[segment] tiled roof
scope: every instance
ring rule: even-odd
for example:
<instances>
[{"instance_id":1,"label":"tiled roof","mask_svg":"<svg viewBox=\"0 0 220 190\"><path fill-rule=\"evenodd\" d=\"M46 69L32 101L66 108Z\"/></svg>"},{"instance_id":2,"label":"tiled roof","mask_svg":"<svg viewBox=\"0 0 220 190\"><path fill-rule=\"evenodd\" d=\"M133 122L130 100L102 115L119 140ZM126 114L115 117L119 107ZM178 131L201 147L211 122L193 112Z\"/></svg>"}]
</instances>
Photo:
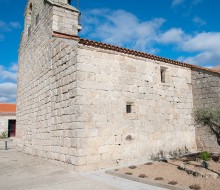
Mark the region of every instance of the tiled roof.
<instances>
[{"instance_id":1,"label":"tiled roof","mask_svg":"<svg viewBox=\"0 0 220 190\"><path fill-rule=\"evenodd\" d=\"M220 70L211 69L195 65L189 64L182 62L177 61L161 57L146 53L129 49L107 44L101 42L97 42L92 40L84 39L77 36L64 34L63 33L53 32L53 36L56 37L61 38L78 40L79 44L82 44L86 46L91 46L103 49L110 50L123 53L132 55L149 59L163 62L175 65L186 67L193 69L199 69L204 70L215 73L220 74Z\"/></svg>"},{"instance_id":2,"label":"tiled roof","mask_svg":"<svg viewBox=\"0 0 220 190\"><path fill-rule=\"evenodd\" d=\"M6 114L15 114L16 112L16 104L1 103L0 104L0 114L3 114L1 113Z\"/></svg>"},{"instance_id":3,"label":"tiled roof","mask_svg":"<svg viewBox=\"0 0 220 190\"><path fill-rule=\"evenodd\" d=\"M220 66L216 66L218 67L214 67L213 69L219 71L220 71Z\"/></svg>"}]
</instances>

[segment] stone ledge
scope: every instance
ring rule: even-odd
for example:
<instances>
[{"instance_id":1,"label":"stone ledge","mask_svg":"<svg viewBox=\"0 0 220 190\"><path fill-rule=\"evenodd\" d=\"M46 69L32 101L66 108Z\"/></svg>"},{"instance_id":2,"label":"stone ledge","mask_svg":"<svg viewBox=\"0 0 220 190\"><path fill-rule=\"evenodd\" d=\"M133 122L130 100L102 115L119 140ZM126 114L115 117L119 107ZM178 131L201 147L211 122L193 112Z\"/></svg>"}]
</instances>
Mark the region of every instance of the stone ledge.
<instances>
[{"instance_id":1,"label":"stone ledge","mask_svg":"<svg viewBox=\"0 0 220 190\"><path fill-rule=\"evenodd\" d=\"M187 165L182 165L178 167L178 169L184 171L188 174L191 175L189 174L196 176L196 177L200 176L204 178L211 178L216 179L220 176L218 174L211 171L196 171L196 169L191 168L187 168Z\"/></svg>"},{"instance_id":2,"label":"stone ledge","mask_svg":"<svg viewBox=\"0 0 220 190\"><path fill-rule=\"evenodd\" d=\"M61 4L54 2L51 0L45 0L46 2L50 4L55 6L64 8L72 11L79 12L76 8L70 5L66 4Z\"/></svg>"},{"instance_id":3,"label":"stone ledge","mask_svg":"<svg viewBox=\"0 0 220 190\"><path fill-rule=\"evenodd\" d=\"M107 174L108 174L122 178L123 178L134 181L150 185L154 186L168 189L173 190L191 190L188 188L183 188L176 186L174 186L166 184L158 183L154 181L148 179L144 179L132 176L130 176L123 174L119 174L115 172L112 170L104 172Z\"/></svg>"}]
</instances>

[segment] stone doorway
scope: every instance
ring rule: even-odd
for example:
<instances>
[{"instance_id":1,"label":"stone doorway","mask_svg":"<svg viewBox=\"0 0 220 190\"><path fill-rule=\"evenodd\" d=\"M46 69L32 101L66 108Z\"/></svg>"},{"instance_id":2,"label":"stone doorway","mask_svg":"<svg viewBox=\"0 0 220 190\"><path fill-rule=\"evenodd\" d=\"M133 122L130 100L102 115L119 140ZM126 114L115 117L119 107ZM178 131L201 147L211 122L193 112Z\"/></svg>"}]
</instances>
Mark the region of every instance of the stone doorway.
<instances>
[{"instance_id":1,"label":"stone doorway","mask_svg":"<svg viewBox=\"0 0 220 190\"><path fill-rule=\"evenodd\" d=\"M16 133L16 120L8 120L8 137L15 137Z\"/></svg>"}]
</instances>

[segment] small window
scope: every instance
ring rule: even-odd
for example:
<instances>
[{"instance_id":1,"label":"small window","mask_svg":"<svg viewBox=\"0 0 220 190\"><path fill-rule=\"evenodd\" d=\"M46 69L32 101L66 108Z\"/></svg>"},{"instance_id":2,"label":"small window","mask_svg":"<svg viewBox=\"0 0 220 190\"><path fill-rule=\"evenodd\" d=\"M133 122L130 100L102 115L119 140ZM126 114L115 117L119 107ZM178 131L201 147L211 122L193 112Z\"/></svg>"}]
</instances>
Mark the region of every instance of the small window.
<instances>
[{"instance_id":1,"label":"small window","mask_svg":"<svg viewBox=\"0 0 220 190\"><path fill-rule=\"evenodd\" d=\"M160 68L161 82L164 83L166 82L166 72L167 68L166 67L162 67Z\"/></svg>"},{"instance_id":2,"label":"small window","mask_svg":"<svg viewBox=\"0 0 220 190\"><path fill-rule=\"evenodd\" d=\"M132 109L131 110L131 105L126 105L126 113L131 113Z\"/></svg>"},{"instance_id":3,"label":"small window","mask_svg":"<svg viewBox=\"0 0 220 190\"><path fill-rule=\"evenodd\" d=\"M39 22L39 14L37 14L35 21L36 26Z\"/></svg>"},{"instance_id":4,"label":"small window","mask_svg":"<svg viewBox=\"0 0 220 190\"><path fill-rule=\"evenodd\" d=\"M132 113L132 103L127 103L126 106L126 113Z\"/></svg>"}]
</instances>

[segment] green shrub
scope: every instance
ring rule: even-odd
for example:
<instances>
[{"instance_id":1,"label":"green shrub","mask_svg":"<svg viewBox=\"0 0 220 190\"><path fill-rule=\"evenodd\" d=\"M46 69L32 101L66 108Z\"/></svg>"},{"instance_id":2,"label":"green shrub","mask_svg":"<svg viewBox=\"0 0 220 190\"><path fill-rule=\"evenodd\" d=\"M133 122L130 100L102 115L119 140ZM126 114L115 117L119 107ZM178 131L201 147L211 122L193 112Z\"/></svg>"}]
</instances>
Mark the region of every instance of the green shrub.
<instances>
[{"instance_id":1,"label":"green shrub","mask_svg":"<svg viewBox=\"0 0 220 190\"><path fill-rule=\"evenodd\" d=\"M203 108L197 109L194 113L196 123L204 126L205 127L206 127L207 132L208 132L215 135L216 137L217 142L220 147L220 108L216 108L212 107L213 108Z\"/></svg>"},{"instance_id":2,"label":"green shrub","mask_svg":"<svg viewBox=\"0 0 220 190\"><path fill-rule=\"evenodd\" d=\"M8 132L6 131L2 133L1 138L4 139L8 138Z\"/></svg>"},{"instance_id":3,"label":"green shrub","mask_svg":"<svg viewBox=\"0 0 220 190\"><path fill-rule=\"evenodd\" d=\"M201 160L208 161L211 159L211 154L209 152L205 151L203 153L202 151L199 155L199 157Z\"/></svg>"},{"instance_id":4,"label":"green shrub","mask_svg":"<svg viewBox=\"0 0 220 190\"><path fill-rule=\"evenodd\" d=\"M210 125L212 121L213 122L216 122L214 123L220 124L220 109L218 108L219 109L213 108L202 108L198 109L194 112L195 120L198 123L204 125Z\"/></svg>"}]
</instances>

